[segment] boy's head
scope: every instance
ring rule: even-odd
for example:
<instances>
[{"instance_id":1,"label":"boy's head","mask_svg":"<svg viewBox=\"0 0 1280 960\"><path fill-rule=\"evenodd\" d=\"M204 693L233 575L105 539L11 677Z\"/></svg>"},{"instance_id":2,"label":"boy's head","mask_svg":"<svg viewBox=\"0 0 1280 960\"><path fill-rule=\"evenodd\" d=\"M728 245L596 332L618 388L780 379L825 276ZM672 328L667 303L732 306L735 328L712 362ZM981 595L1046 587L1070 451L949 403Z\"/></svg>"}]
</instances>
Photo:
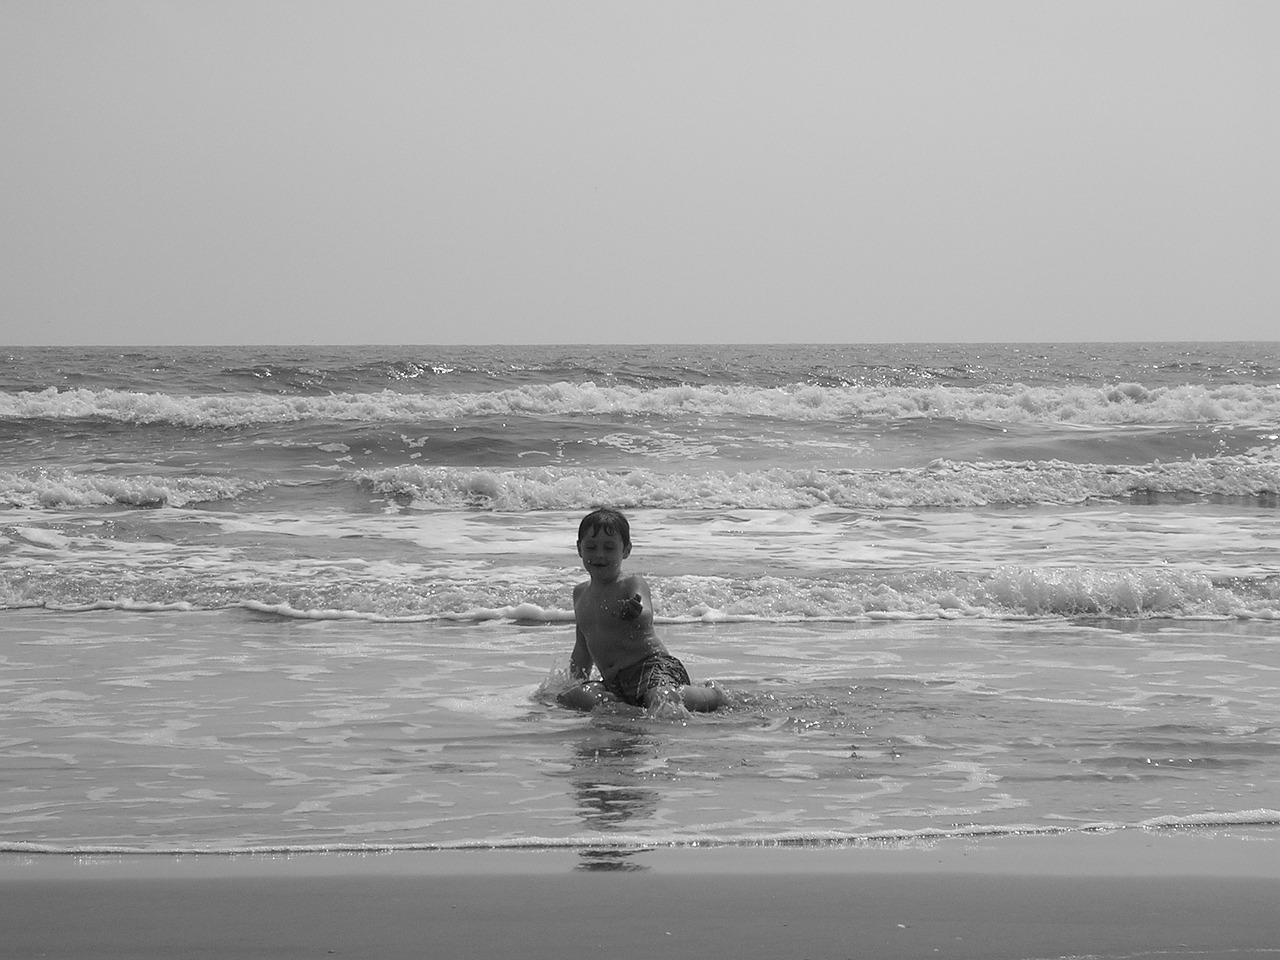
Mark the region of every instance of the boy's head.
<instances>
[{"instance_id":1,"label":"boy's head","mask_svg":"<svg viewBox=\"0 0 1280 960\"><path fill-rule=\"evenodd\" d=\"M584 517L579 526L578 537L579 544L590 535L601 533L618 537L622 541L624 548L630 550L631 544L629 522L621 512L611 508L598 508Z\"/></svg>"}]
</instances>

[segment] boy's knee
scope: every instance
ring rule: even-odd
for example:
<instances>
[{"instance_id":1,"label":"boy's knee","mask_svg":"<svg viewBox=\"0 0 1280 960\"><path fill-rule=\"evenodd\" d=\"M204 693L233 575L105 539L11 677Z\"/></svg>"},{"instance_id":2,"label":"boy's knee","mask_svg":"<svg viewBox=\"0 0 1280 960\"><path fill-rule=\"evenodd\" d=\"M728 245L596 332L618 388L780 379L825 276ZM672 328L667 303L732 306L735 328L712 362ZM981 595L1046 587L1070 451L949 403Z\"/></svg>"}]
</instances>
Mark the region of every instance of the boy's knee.
<instances>
[{"instance_id":1,"label":"boy's knee","mask_svg":"<svg viewBox=\"0 0 1280 960\"><path fill-rule=\"evenodd\" d=\"M574 686L558 695L556 699L562 705L581 710L590 710L612 698L598 681L589 681Z\"/></svg>"},{"instance_id":2,"label":"boy's knee","mask_svg":"<svg viewBox=\"0 0 1280 960\"><path fill-rule=\"evenodd\" d=\"M685 707L691 711L709 712L714 711L726 705L728 701L723 690L709 682L700 686L684 686L681 690Z\"/></svg>"}]
</instances>

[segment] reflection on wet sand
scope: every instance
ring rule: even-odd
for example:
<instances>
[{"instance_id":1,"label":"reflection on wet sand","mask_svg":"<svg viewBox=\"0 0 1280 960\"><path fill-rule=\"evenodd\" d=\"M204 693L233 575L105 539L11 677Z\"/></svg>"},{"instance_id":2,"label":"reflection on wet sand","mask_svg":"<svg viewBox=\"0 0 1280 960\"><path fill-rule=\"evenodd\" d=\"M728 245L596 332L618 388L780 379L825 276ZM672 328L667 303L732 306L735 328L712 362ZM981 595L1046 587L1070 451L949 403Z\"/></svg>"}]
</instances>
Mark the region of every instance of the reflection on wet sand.
<instances>
[{"instance_id":1,"label":"reflection on wet sand","mask_svg":"<svg viewBox=\"0 0 1280 960\"><path fill-rule=\"evenodd\" d=\"M634 730L621 730L603 726L592 726L587 735L573 747L568 776L573 780L573 792L584 824L592 831L605 834L621 831L630 821L650 818L658 811L659 792L645 785L644 766L656 759L658 743L653 737ZM649 869L631 859L643 850L630 848L602 847L584 849L578 869L597 871L627 871Z\"/></svg>"}]
</instances>

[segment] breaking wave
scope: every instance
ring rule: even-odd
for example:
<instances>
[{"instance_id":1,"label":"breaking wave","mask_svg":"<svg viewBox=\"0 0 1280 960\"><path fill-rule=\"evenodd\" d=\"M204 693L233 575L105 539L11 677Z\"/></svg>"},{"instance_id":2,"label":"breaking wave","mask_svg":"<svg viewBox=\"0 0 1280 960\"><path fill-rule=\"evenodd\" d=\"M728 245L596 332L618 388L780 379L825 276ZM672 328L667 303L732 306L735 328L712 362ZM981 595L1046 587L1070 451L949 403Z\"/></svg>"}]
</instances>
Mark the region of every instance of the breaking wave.
<instances>
[{"instance_id":1,"label":"breaking wave","mask_svg":"<svg viewBox=\"0 0 1280 960\"><path fill-rule=\"evenodd\" d=\"M969 421L1092 424L1242 423L1271 426L1280 422L1280 385L1238 384L1218 386L1189 385L1148 387L1139 384L1035 386L824 386L805 384L768 388L744 385L680 385L656 387L557 382L487 392L419 394L390 391L293 396L240 393L189 396L116 390L56 389L0 394L0 419L57 421L96 419L137 424L164 424L195 428L228 428L315 420L379 422L457 421L478 417L560 417L593 416L677 418L761 418L807 422L848 422L864 419L948 418Z\"/></svg>"}]
</instances>

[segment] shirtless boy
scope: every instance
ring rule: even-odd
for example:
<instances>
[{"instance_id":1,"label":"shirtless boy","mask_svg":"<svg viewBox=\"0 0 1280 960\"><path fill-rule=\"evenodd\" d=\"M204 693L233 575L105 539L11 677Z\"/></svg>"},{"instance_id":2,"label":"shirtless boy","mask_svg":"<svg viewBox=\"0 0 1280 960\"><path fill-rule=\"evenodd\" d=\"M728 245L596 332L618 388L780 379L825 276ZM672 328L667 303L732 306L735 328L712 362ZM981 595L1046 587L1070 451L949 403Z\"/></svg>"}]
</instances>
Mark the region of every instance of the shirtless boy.
<instances>
[{"instance_id":1,"label":"shirtless boy","mask_svg":"<svg viewBox=\"0 0 1280 960\"><path fill-rule=\"evenodd\" d=\"M603 507L587 515L580 524L576 549L591 580L576 585L573 595L577 637L570 661L570 675L581 683L558 697L563 704L579 709L591 709L601 703L617 701L647 708L677 698L690 711L713 711L725 703L724 694L714 686L693 686L682 663L669 653L653 629L653 608L648 585L641 575L623 575L621 567L631 550L629 523L620 512ZM599 669L602 680L587 682L593 664Z\"/></svg>"}]
</instances>

